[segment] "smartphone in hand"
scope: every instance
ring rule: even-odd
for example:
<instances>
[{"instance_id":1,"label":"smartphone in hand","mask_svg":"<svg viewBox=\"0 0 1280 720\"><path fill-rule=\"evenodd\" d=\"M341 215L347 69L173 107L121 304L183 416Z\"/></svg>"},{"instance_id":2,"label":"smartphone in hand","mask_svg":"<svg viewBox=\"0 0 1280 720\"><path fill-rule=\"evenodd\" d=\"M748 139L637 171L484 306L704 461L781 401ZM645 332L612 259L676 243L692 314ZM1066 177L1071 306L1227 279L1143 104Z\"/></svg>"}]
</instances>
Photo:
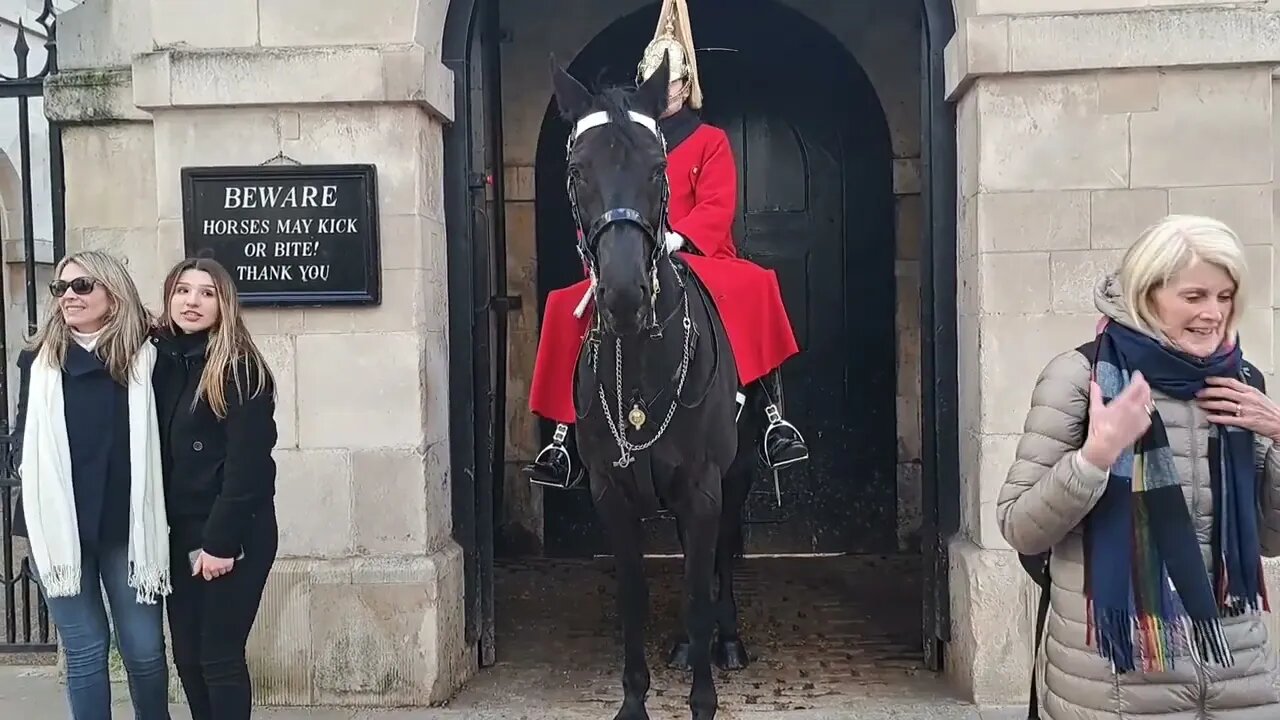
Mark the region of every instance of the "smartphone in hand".
<instances>
[{"instance_id":1,"label":"smartphone in hand","mask_svg":"<svg viewBox=\"0 0 1280 720\"><path fill-rule=\"evenodd\" d=\"M195 571L195 563L203 549L198 547L188 552L189 569L193 574ZM244 552L242 548L240 552L234 559L237 563L244 558Z\"/></svg>"}]
</instances>

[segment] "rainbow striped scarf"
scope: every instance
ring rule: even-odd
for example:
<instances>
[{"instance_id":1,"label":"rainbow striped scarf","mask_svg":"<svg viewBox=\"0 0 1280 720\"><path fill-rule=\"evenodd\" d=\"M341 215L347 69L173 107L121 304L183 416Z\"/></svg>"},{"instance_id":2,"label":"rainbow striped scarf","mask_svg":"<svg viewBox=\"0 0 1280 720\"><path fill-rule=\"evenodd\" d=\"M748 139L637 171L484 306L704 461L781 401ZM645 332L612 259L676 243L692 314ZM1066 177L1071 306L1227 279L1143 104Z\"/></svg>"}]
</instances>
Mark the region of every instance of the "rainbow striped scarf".
<instances>
[{"instance_id":1,"label":"rainbow striped scarf","mask_svg":"<svg viewBox=\"0 0 1280 720\"><path fill-rule=\"evenodd\" d=\"M1191 656L1227 667L1234 662L1219 618L1268 608L1262 577L1257 514L1257 491L1253 433L1239 428L1217 426L1209 445L1214 512L1213 544L1214 568L1212 581L1206 572L1162 419L1155 411L1148 433L1112 465L1105 494L1085 519L1085 592L1089 605L1089 640L1118 672L1159 672L1173 669L1175 657ZM1151 387L1177 400L1192 402L1208 376L1240 377L1244 359L1235 344L1204 360L1167 348L1150 337L1111 321L1100 331L1093 373L1107 402L1123 391L1133 371L1141 371Z\"/></svg>"}]
</instances>

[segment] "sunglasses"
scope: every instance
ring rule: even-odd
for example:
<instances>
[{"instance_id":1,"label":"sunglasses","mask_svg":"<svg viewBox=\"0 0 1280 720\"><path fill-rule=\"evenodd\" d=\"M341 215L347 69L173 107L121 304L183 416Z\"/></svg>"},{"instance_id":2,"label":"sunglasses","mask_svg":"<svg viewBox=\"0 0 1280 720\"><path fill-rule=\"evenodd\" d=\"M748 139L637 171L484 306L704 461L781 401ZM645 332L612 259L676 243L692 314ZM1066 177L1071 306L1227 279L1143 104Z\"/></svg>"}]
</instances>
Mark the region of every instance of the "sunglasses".
<instances>
[{"instance_id":1,"label":"sunglasses","mask_svg":"<svg viewBox=\"0 0 1280 720\"><path fill-rule=\"evenodd\" d=\"M83 296L92 293L96 286L97 282L95 279L87 276L81 276L69 281L60 279L52 281L49 285L49 290L54 297L61 298L69 287L76 295Z\"/></svg>"}]
</instances>

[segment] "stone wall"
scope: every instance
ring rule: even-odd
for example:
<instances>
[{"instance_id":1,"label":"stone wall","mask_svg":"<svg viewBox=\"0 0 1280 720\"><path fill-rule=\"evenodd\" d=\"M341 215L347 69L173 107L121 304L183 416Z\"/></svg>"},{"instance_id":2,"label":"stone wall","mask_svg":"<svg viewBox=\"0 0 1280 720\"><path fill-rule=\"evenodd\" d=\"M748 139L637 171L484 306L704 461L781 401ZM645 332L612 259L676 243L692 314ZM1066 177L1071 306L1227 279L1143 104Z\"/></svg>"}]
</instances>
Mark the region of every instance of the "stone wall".
<instances>
[{"instance_id":1,"label":"stone wall","mask_svg":"<svg viewBox=\"0 0 1280 720\"><path fill-rule=\"evenodd\" d=\"M1149 1L1133 12L1087 12L1140 4L1099 0L1052 3L1053 16L1004 15L1028 4L977 0L948 49L948 82L958 106L959 216L958 226L960 423L963 532L951 545L953 641L946 656L950 675L980 702L1021 701L1030 665L1035 594L996 525L996 499L1011 462L1036 375L1052 356L1090 338L1097 317L1090 300L1093 286L1144 228L1168 212L1208 213L1230 224L1246 242L1255 288L1244 314L1242 337L1249 359L1274 379L1275 306L1274 269L1277 131L1273 72L1280 61L1280 17L1249 2L1226 8L1150 9L1166 3ZM1269 566L1273 585L1278 568Z\"/></svg>"},{"instance_id":2,"label":"stone wall","mask_svg":"<svg viewBox=\"0 0 1280 720\"><path fill-rule=\"evenodd\" d=\"M545 289L537 288L535 160L540 128L551 97L548 59L552 53L567 65L598 34L612 22L651 3L647 0L548 0L540 3L506 0L500 4L501 25L509 37L502 47L503 127L506 198L508 292L522 296L523 310L510 316L507 407L507 467L503 523L514 536L542 538L541 488L534 488L517 476L518 467L533 457L542 444L536 418L526 409L539 329L538 297ZM886 4L863 0L780 0L821 24L851 52L870 78L888 118L894 161L894 189L897 205L898 447L899 543L904 551L919 549L921 424L920 392L919 263L923 210L920 198L919 8L911 3Z\"/></svg>"},{"instance_id":3,"label":"stone wall","mask_svg":"<svg viewBox=\"0 0 1280 720\"><path fill-rule=\"evenodd\" d=\"M141 291L159 309L161 275L183 255L181 168L203 165L371 163L377 166L381 233L382 304L365 308L249 309L246 319L277 377L279 555L250 644L251 667L261 703L425 705L446 700L475 668L473 652L463 641L462 553L452 539L448 439L447 293L442 190L442 124L452 115L452 76L438 60L444 0L369 0L356 7L340 0L242 0L212 4L190 0L90 0L61 18L63 72L49 81L49 118L66 123L68 250L103 248L125 256Z\"/></svg>"}]
</instances>

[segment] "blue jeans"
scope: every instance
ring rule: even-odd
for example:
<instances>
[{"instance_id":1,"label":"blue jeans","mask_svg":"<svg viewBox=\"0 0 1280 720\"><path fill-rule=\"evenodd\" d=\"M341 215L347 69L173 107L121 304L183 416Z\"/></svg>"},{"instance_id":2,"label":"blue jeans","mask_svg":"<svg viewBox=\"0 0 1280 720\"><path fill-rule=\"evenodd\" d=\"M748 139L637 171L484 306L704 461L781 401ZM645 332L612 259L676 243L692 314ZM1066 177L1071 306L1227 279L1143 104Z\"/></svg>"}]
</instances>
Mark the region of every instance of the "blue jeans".
<instances>
[{"instance_id":1,"label":"blue jeans","mask_svg":"<svg viewBox=\"0 0 1280 720\"><path fill-rule=\"evenodd\" d=\"M90 551L82 547L82 576L80 592L74 596L47 599L47 604L66 654L66 687L73 720L111 720L108 654L112 626L126 671L135 720L169 720L168 699L168 677L162 621L162 604L144 605L136 602L136 591L128 585L128 548L122 545ZM111 613L110 627L101 589L106 591Z\"/></svg>"}]
</instances>

